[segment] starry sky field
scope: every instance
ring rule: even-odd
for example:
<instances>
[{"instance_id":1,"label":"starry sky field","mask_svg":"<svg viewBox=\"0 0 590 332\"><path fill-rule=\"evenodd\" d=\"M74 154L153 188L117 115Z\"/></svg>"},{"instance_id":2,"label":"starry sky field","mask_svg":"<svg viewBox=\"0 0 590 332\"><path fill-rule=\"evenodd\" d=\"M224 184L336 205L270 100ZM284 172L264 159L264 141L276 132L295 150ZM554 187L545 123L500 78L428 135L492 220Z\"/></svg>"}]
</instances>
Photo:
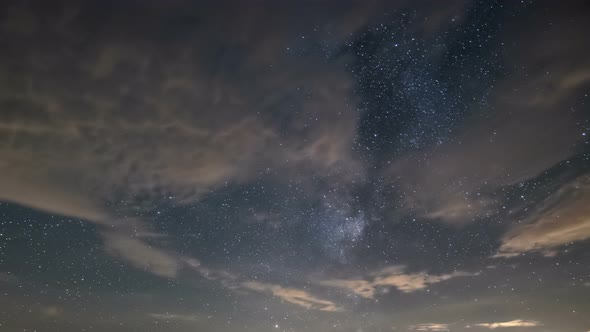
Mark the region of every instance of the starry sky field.
<instances>
[{"instance_id":1,"label":"starry sky field","mask_svg":"<svg viewBox=\"0 0 590 332\"><path fill-rule=\"evenodd\" d=\"M467 332L586 332L590 330L590 9L589 1L398 0L208 1L168 0L0 1L0 332L146 331L151 332L297 332L444 331Z\"/></svg>"}]
</instances>

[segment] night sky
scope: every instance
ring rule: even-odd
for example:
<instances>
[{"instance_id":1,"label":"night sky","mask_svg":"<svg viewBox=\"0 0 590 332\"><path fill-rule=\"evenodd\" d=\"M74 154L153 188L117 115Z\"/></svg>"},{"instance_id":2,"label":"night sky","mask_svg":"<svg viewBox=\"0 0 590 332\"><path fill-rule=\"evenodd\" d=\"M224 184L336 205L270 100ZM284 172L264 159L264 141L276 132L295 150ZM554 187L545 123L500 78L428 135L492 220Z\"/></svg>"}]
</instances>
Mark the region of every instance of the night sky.
<instances>
[{"instance_id":1,"label":"night sky","mask_svg":"<svg viewBox=\"0 0 590 332\"><path fill-rule=\"evenodd\" d=\"M149 331L157 332L440 331L590 332L590 3L586 1L347 1L197 1L179 0L0 1L0 332Z\"/></svg>"}]
</instances>

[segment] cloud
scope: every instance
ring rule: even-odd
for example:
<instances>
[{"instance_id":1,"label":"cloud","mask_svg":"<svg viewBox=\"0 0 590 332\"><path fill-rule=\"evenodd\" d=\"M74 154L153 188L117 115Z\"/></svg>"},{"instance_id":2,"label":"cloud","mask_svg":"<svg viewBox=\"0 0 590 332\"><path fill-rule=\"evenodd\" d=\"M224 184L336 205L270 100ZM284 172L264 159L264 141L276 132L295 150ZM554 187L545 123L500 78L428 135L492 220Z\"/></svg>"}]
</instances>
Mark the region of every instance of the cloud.
<instances>
[{"instance_id":1,"label":"cloud","mask_svg":"<svg viewBox=\"0 0 590 332\"><path fill-rule=\"evenodd\" d=\"M323 40L337 47L376 15L381 15L383 7L364 3L348 4L327 12L320 4L301 8L291 4L255 6L245 6L235 3L229 11L226 6L213 5L198 8L182 27L174 25L179 12L187 13L187 8L175 4L165 7L146 3L123 6L107 16L109 29L96 28L89 18L97 9L90 3L57 5L52 15L32 6L11 6L6 22L21 21L0 27L11 42L12 53L26 56L0 55L0 169L2 177L1 199L64 215L93 220L105 220L104 205L140 196L155 200L165 195L173 195L178 202L191 202L226 184L251 180L268 168L276 170L279 181L287 175L304 180L316 176L352 181L363 177L363 164L351 149L359 122L353 82L346 69L347 59L326 62L327 53L310 52L303 40ZM434 11L439 19L452 14L437 6ZM83 49L76 47L78 40L91 40ZM294 20L293 12L300 12L307 20ZM62 49L69 56L57 56L55 49ZM129 12L144 15L134 15L133 24L129 22ZM385 7L404 7L401 3L390 5L384 2ZM50 48L44 42L48 37L54 42ZM229 27L219 22L233 22ZM26 30L26 42L21 41Z\"/></svg>"},{"instance_id":2,"label":"cloud","mask_svg":"<svg viewBox=\"0 0 590 332\"><path fill-rule=\"evenodd\" d=\"M101 210L99 203L76 190L68 191L65 183L59 184L51 180L48 174L35 174L36 172L29 173L25 170L0 164L0 181L3 185L0 189L0 200L14 202L30 207L46 211L52 213L86 220L98 223L102 223L107 219L108 215Z\"/></svg>"},{"instance_id":3,"label":"cloud","mask_svg":"<svg viewBox=\"0 0 590 332\"><path fill-rule=\"evenodd\" d=\"M199 260L193 257L182 255L150 243L146 241L145 236L142 236L141 227L145 224L139 224L140 231L133 234L119 231L102 231L101 235L104 241L104 248L106 252L127 262L136 268L155 275L165 278L177 278L179 271L191 271L208 280L217 281L223 286L230 289L237 288L236 283L237 277L228 271L214 268L203 265ZM148 233L148 237L157 239L164 235Z\"/></svg>"},{"instance_id":4,"label":"cloud","mask_svg":"<svg viewBox=\"0 0 590 332\"><path fill-rule=\"evenodd\" d=\"M171 321L175 321L192 322L200 320L200 316L193 314L187 314L189 315L183 314L161 313L151 313L147 315L154 319L158 320Z\"/></svg>"},{"instance_id":5,"label":"cloud","mask_svg":"<svg viewBox=\"0 0 590 332\"><path fill-rule=\"evenodd\" d=\"M371 280L359 279L331 279L318 281L318 284L325 286L343 289L347 290L362 297L370 299L374 298L377 290L381 287L393 287L404 293L409 293L427 288L428 286L457 277L475 276L479 274L457 271L449 274L437 275L430 275L426 273L404 273L405 267L401 266L394 266L386 268L372 274Z\"/></svg>"},{"instance_id":6,"label":"cloud","mask_svg":"<svg viewBox=\"0 0 590 332\"><path fill-rule=\"evenodd\" d=\"M485 327L491 329L501 328L520 327L534 327L543 325L540 322L532 320L526 320L518 319L516 320L508 321L504 322L482 323L474 324L471 326L480 327Z\"/></svg>"},{"instance_id":7,"label":"cloud","mask_svg":"<svg viewBox=\"0 0 590 332\"><path fill-rule=\"evenodd\" d=\"M329 31L313 32L314 24L293 19L292 10L299 10L299 6L248 6L236 11L214 6L199 7L194 22L200 23L179 28L170 25L185 8L153 6L149 4L125 5L105 18L116 32L92 28L87 18L97 11L89 3L55 7L56 19L49 19L34 6L17 6L17 21L26 19L26 29L13 23L0 26L3 36L12 41L13 53L25 56L0 55L0 199L51 213L84 220L98 226L106 252L137 268L161 277L175 278L181 269L189 268L206 278L214 278L230 285L232 277L225 272L200 265L147 239L162 236L149 227L149 221L124 216L131 213L121 206L128 202L157 203L164 197L171 197L176 204L191 203L229 183L242 183L258 178L263 170L272 169L278 180L300 178L312 187L318 182L305 180L314 177L342 178L345 183L362 174L360 162L354 157L351 148L358 122L358 113L354 111L353 85L343 62L326 63L324 54L295 55L286 52L285 45L292 45L295 52L303 51L300 32L323 34L337 43L364 24L370 15L371 8L347 8L332 14ZM324 24L322 11L310 11L312 20ZM144 13L131 25L126 10ZM83 50L76 46L79 40L91 40ZM53 40L51 48L42 45L47 38ZM58 56L55 49L60 49L71 56ZM163 31L179 37L170 39ZM233 22L231 27L219 22Z\"/></svg>"},{"instance_id":8,"label":"cloud","mask_svg":"<svg viewBox=\"0 0 590 332\"><path fill-rule=\"evenodd\" d=\"M155 248L136 238L130 237L124 234L112 232L102 232L105 250L113 255L121 258L135 267L149 272L161 277L170 278L175 278L180 267L180 260L172 254L168 253L161 249Z\"/></svg>"},{"instance_id":9,"label":"cloud","mask_svg":"<svg viewBox=\"0 0 590 332\"><path fill-rule=\"evenodd\" d=\"M552 13L554 25L540 32L536 27L544 25L540 17L526 17L531 22L514 34L501 36L500 41L503 45L519 45L505 48L504 60L511 68L523 68L496 79L493 89L480 93L487 96L485 102L494 112L468 118L453 134L451 138L441 144L410 152L393 160L385 173L394 185L404 193L400 201L405 213L431 220L456 225L480 220L499 211L503 203L500 191L504 188L535 178L545 171L577 153L576 145L583 140L581 124L587 121L583 96L590 82L590 60L584 56L586 45L577 31L586 31L590 26L580 13L572 14L570 7L558 5ZM481 111L482 106L474 103L470 108ZM564 40L563 35L571 36Z\"/></svg>"},{"instance_id":10,"label":"cloud","mask_svg":"<svg viewBox=\"0 0 590 332\"><path fill-rule=\"evenodd\" d=\"M364 280L360 280L332 279L327 280L323 280L318 282L319 285L349 290L353 293L361 296L367 298L374 298L376 290L375 284L371 282Z\"/></svg>"},{"instance_id":11,"label":"cloud","mask_svg":"<svg viewBox=\"0 0 590 332\"><path fill-rule=\"evenodd\" d=\"M208 267L203 265L200 261L195 258L189 257L180 257L180 259L185 266L187 268L198 273L202 277L208 280L218 281L223 287L230 289L237 289L239 288L237 276L225 270Z\"/></svg>"},{"instance_id":12,"label":"cloud","mask_svg":"<svg viewBox=\"0 0 590 332\"><path fill-rule=\"evenodd\" d=\"M290 174L304 170L311 174L324 176L357 168L359 162L352 157L350 148L357 127L358 115L354 110L353 85L342 63L326 64L323 56L292 57L285 53L284 44L297 41L294 27L274 17L291 17L290 11L281 7L272 15L264 15L265 8L250 9L240 14L209 7L234 23L232 29L222 28L215 21L188 28L190 43L175 39L170 41L178 51L171 55L162 50L160 39L147 32L155 26L167 24L170 13L145 5L135 9L154 13L155 20L136 22L147 30L145 34L135 35L126 18L114 14L111 24L119 33L94 39L86 53L75 50L72 45L86 34L84 16L94 9L83 6L68 23L71 34L60 34L53 25L37 31L52 31L57 44L76 55L72 58L55 57L53 48L36 47L19 51L31 53L31 61L22 59L24 71L14 73L12 68L0 67L1 75L35 83L27 87L16 85L10 80L0 80L3 91L0 95L0 152L3 172L11 186L0 189L0 198L53 212L84 218L99 219L90 212L117 194L117 198L131 198L141 194L154 199L170 193L179 201L192 201L228 182L249 180L268 167ZM347 10L335 20L333 27L346 35L359 24L350 24ZM266 23L271 17L276 28L269 32ZM50 76L46 71L47 66L57 69ZM127 43L125 38L134 38L134 43Z\"/></svg>"},{"instance_id":13,"label":"cloud","mask_svg":"<svg viewBox=\"0 0 590 332\"><path fill-rule=\"evenodd\" d=\"M109 24L117 33L89 27L87 18L97 11L89 4L57 7L55 13L71 13L49 19L35 7L18 6L18 10L34 28L16 29L14 24L0 26L4 37L13 40L13 53L26 55L19 58L0 53L0 199L51 213L84 220L98 225L107 251L136 267L163 277L174 277L184 263L182 257L145 241L150 235L161 236L150 230L149 221L124 217L131 213L122 206L129 202L156 203L171 196L175 204L191 203L228 184L251 181L268 169L272 169L277 181L298 178L312 186L319 182L306 180L315 177L337 178L347 182L359 177L361 165L350 148L356 133L358 114L354 109L353 83L343 62L326 63L324 54L295 55L287 53L284 45L293 44L294 51L302 51L300 32L324 33L336 43L360 27L370 14L370 8L348 8L330 15L333 20L327 32L314 32L311 24L292 19L292 9L300 10L297 6L277 6L269 16L269 7L249 7L240 12L214 6L199 9L194 25L177 30L169 23L177 20L178 7L161 8L146 3L120 9L149 14L129 25L129 16L116 11L108 15ZM92 40L83 50L76 47L78 40ZM321 24L323 14L317 10L311 18ZM45 47L39 41L53 39L53 47ZM196 271L209 276L216 274L201 267ZM55 49L61 49L72 56L56 56ZM162 36L162 30L181 37ZM218 23L232 21L231 27ZM22 42L25 29L28 41Z\"/></svg>"},{"instance_id":14,"label":"cloud","mask_svg":"<svg viewBox=\"0 0 590 332\"><path fill-rule=\"evenodd\" d=\"M590 177L583 176L567 184L540 203L536 209L526 217L521 226L516 227L503 236L502 241L497 257L511 257L527 252L541 252L547 255L554 255L562 246L590 238L590 189Z\"/></svg>"},{"instance_id":15,"label":"cloud","mask_svg":"<svg viewBox=\"0 0 590 332\"><path fill-rule=\"evenodd\" d=\"M330 24L325 23L325 11L291 5L271 6L238 6L232 10L214 5L199 9L182 28L175 26L178 11L186 12L186 8L173 5L163 10L159 5L146 4L122 5L120 10L108 14L108 29L96 28L89 19L97 10L90 4L68 4L56 7L53 15L33 6L16 6L14 14L0 28L12 47L12 54L0 53L0 199L52 213L88 221L98 225L107 251L136 267L163 277L174 277L185 263L182 257L145 241L151 232L148 221L120 217L127 212L119 206L142 199L149 203L171 196L176 204L193 202L230 183L242 183L258 178L263 170L272 169L277 181L296 178L312 187L322 183L351 183L364 179L364 165L352 148L359 122L353 82L346 68L347 58L326 62L326 53L308 51L301 34L338 45L371 20L378 6L361 4L339 7L336 12L329 11ZM307 20L294 19L293 13L302 10ZM83 48L77 47L79 39L91 41ZM130 25L128 12L134 13L134 22ZM69 56L57 55L56 48ZM316 181L319 177L335 181ZM43 41L52 40L51 48ZM219 22L234 22L229 26Z\"/></svg>"},{"instance_id":16,"label":"cloud","mask_svg":"<svg viewBox=\"0 0 590 332\"><path fill-rule=\"evenodd\" d=\"M247 289L248 289L260 292L269 292L273 295L287 302L309 309L313 309L330 312L338 312L343 310L343 309L331 301L318 298L306 291L294 288L289 288L278 285L256 282L245 282L241 285Z\"/></svg>"},{"instance_id":17,"label":"cloud","mask_svg":"<svg viewBox=\"0 0 590 332\"><path fill-rule=\"evenodd\" d=\"M421 323L423 324L419 324L410 326L410 330L417 331L449 331L449 326L448 324L434 323Z\"/></svg>"},{"instance_id":18,"label":"cloud","mask_svg":"<svg viewBox=\"0 0 590 332\"><path fill-rule=\"evenodd\" d=\"M96 201L79 192L67 190L68 182L58 184L41 175L24 175L20 170L0 173L0 178L3 183L0 193L0 199L15 202L52 213L84 220L97 225L104 243L104 248L107 253L122 259L135 267L159 276L169 278L175 277L181 263L175 255L164 250L146 243L142 238L149 237L157 237L162 235L153 232L147 223L136 218L116 218Z\"/></svg>"}]
</instances>

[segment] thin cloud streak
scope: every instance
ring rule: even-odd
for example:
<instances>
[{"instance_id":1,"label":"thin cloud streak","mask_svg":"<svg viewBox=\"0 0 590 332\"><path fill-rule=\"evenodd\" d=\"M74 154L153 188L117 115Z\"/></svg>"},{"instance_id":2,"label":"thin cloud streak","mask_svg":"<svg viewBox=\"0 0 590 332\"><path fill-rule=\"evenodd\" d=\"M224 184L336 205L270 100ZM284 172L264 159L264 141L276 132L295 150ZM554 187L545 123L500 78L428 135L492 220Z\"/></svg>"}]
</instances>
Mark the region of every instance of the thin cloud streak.
<instances>
[{"instance_id":1,"label":"thin cloud streak","mask_svg":"<svg viewBox=\"0 0 590 332\"><path fill-rule=\"evenodd\" d=\"M438 331L440 332L445 331L449 331L449 326L448 324L436 323L421 323L423 324L418 324L410 326L410 330L415 331Z\"/></svg>"},{"instance_id":2,"label":"thin cloud streak","mask_svg":"<svg viewBox=\"0 0 590 332\"><path fill-rule=\"evenodd\" d=\"M481 323L471 325L477 327L483 327L491 329L503 328L524 327L534 327L543 325L540 322L532 320L526 320L518 319L510 321L503 322Z\"/></svg>"}]
</instances>

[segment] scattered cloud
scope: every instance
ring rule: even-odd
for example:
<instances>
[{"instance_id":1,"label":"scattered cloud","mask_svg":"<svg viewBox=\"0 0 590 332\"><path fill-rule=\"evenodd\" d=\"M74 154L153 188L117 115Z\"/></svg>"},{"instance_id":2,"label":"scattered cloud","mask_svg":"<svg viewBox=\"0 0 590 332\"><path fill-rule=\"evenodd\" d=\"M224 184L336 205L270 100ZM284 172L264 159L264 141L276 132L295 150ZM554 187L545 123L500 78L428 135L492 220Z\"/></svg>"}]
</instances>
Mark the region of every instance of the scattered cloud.
<instances>
[{"instance_id":1,"label":"scattered cloud","mask_svg":"<svg viewBox=\"0 0 590 332\"><path fill-rule=\"evenodd\" d=\"M519 319L515 320L503 322L483 323L474 324L470 326L479 327L483 327L491 329L501 328L522 327L534 327L543 325L540 322L532 320L526 320Z\"/></svg>"},{"instance_id":2,"label":"scattered cloud","mask_svg":"<svg viewBox=\"0 0 590 332\"><path fill-rule=\"evenodd\" d=\"M375 297L376 292L379 287L393 287L404 293L409 293L427 288L430 285L434 284L457 277L465 277L478 275L478 273L473 273L458 271L448 274L436 275L432 275L425 273L404 273L405 266L393 266L381 270L372 274L371 280L359 279L332 279L319 281L318 284L325 286L338 288L347 290L362 297L371 299Z\"/></svg>"},{"instance_id":3,"label":"scattered cloud","mask_svg":"<svg viewBox=\"0 0 590 332\"><path fill-rule=\"evenodd\" d=\"M94 42L79 49L79 40L87 40L85 15L74 15L63 27L46 26L56 19L36 20L34 13L7 23L2 29L29 36L28 43L9 43L14 49L0 57L8 66L0 66L0 200L91 222L98 227L105 251L136 268L163 278L177 278L181 271L190 269L206 279L219 281L226 288L239 288L268 294L304 308L337 313L343 308L306 290L259 282L240 282L232 273L203 265L199 260L176 253L154 240L165 235L152 231L147 220L114 217L113 203L142 196L155 201L164 196L174 197L176 203L193 202L229 183L242 183L254 179L267 169L276 170L278 180L286 178L329 178L335 176L345 184L364 179L364 164L353 152L360 117L355 110L354 84L341 63L327 63L323 57L285 55L285 45L301 39L302 24L317 27L318 17L303 21L292 19L294 6L274 12L238 10L224 17L207 13L198 18L204 31L185 29L192 42L170 38L151 40L133 34L136 29L146 36L160 35L159 19L168 22L167 10L139 16L130 30L126 15L114 15L109 24L117 33L91 27ZM385 175L398 183L406 208L424 218L451 223L464 223L493 210L498 202L485 193L532 178L574 153L570 148L578 139L576 115L567 111L572 95L590 82L590 65L586 57L567 63L559 60L570 54L588 54L577 50L582 35L569 33L572 38L562 41L564 32L548 26L539 38L521 38L536 43L525 48L528 54L514 54L514 68L542 68L500 83L490 102L500 112L491 119L474 120L450 142L393 160ZM590 238L589 179L580 179L548 198L519 226L505 234L498 255L506 257L536 251L552 256L564 245ZM405 267L390 267L357 279L330 279L318 281L319 285L341 289L372 300L380 288L394 288L404 293L412 293L451 279L478 275L460 271L438 275L405 272ZM330 38L349 36L369 19L371 8L360 7L332 14ZM518 320L473 325L490 328L537 326L535 321ZM196 321L198 316L154 312L150 317L161 320ZM415 331L448 331L447 324L425 323L411 326ZM366 224L352 220L341 233L360 237ZM274 215L259 215L254 220L277 228ZM46 317L57 317L62 311L52 305L41 310ZM73 33L51 35L52 45L38 41L52 31L69 31ZM13 276L0 273L0 282L14 282ZM230 30L217 22L233 22ZM533 63L528 53L541 55ZM13 54L29 54L22 58Z\"/></svg>"},{"instance_id":4,"label":"scattered cloud","mask_svg":"<svg viewBox=\"0 0 590 332\"><path fill-rule=\"evenodd\" d=\"M565 185L559 190L540 203L537 208L524 220L523 225L515 228L508 232L502 239L502 243L496 257L512 257L527 252L540 252L547 256L555 255L562 246L590 238L590 193L590 177L583 176Z\"/></svg>"},{"instance_id":5,"label":"scattered cloud","mask_svg":"<svg viewBox=\"0 0 590 332\"><path fill-rule=\"evenodd\" d=\"M344 309L331 301L318 298L306 291L294 288L289 288L278 285L256 282L246 282L241 285L247 289L248 289L260 292L269 292L273 295L287 302L309 309L313 309L330 312L338 312Z\"/></svg>"},{"instance_id":6,"label":"scattered cloud","mask_svg":"<svg viewBox=\"0 0 590 332\"><path fill-rule=\"evenodd\" d=\"M421 323L423 324L419 324L410 326L410 330L415 331L449 331L449 325L447 324L435 323Z\"/></svg>"}]
</instances>

